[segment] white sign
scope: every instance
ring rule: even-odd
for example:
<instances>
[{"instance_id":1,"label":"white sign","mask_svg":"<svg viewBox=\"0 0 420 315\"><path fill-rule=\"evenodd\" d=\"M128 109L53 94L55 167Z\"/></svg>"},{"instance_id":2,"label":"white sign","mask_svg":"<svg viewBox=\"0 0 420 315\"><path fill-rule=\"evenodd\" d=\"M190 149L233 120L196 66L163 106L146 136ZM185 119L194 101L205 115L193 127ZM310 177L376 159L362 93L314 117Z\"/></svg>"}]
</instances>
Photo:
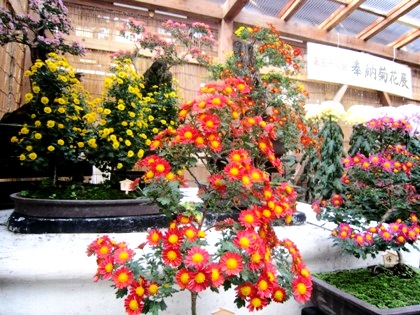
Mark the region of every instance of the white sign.
<instances>
[{"instance_id":1,"label":"white sign","mask_svg":"<svg viewBox=\"0 0 420 315\"><path fill-rule=\"evenodd\" d=\"M307 60L307 77L310 79L344 84L366 88L385 92L409 98L412 98L412 81L411 70L408 66L367 54L345 49L329 46L312 43L308 43Z\"/></svg>"}]
</instances>

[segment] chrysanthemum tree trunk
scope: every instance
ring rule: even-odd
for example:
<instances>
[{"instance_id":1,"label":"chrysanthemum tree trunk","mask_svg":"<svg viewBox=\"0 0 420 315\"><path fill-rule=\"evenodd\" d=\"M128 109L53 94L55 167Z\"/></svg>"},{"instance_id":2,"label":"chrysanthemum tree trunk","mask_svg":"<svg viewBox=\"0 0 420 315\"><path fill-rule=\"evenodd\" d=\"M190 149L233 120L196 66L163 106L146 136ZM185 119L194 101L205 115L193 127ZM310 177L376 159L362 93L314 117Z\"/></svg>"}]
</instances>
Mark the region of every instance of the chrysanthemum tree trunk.
<instances>
[{"instance_id":1,"label":"chrysanthemum tree trunk","mask_svg":"<svg viewBox=\"0 0 420 315\"><path fill-rule=\"evenodd\" d=\"M196 305L197 303L197 293L195 292L191 292L191 315L197 315Z\"/></svg>"}]
</instances>

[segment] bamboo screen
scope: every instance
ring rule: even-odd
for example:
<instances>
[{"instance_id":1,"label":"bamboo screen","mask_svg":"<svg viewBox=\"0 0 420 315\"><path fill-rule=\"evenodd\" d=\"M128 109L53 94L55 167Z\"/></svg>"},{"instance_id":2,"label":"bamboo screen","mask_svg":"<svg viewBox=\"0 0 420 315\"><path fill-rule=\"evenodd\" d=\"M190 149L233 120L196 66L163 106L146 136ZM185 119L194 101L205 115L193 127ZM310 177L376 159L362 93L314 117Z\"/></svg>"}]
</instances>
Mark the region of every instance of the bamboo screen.
<instances>
[{"instance_id":1,"label":"bamboo screen","mask_svg":"<svg viewBox=\"0 0 420 315\"><path fill-rule=\"evenodd\" d=\"M22 93L22 80L24 69L24 47L21 45L11 43L0 47L0 119L7 113L12 111L19 107ZM0 0L0 6L12 10L12 6L4 0Z\"/></svg>"},{"instance_id":2,"label":"bamboo screen","mask_svg":"<svg viewBox=\"0 0 420 315\"><path fill-rule=\"evenodd\" d=\"M83 74L82 82L86 89L91 93L92 97L99 97L103 91L103 83L105 78L108 74L108 70L111 63L111 53L118 51L132 51L135 47L133 43L119 35L119 30L124 21L129 17L142 21L148 30L157 33L164 38L167 37L160 26L163 22L169 20L165 17L156 15L152 18L149 17L147 12L132 10L129 13L117 10L103 9L69 4L68 7L74 30L72 37L81 40L83 45L87 48L87 54L81 57L68 56L71 65ZM190 63L183 66L173 67L171 70L173 76L178 82L178 86L180 90L180 95L182 99L189 99L195 96L200 84L207 79L207 70L196 64ZM151 64L151 58L141 58L136 65L139 74L143 74ZM217 47L207 53L213 57L217 55ZM179 22L189 24L194 21L179 20ZM215 38L217 41L217 30L212 29Z\"/></svg>"}]
</instances>

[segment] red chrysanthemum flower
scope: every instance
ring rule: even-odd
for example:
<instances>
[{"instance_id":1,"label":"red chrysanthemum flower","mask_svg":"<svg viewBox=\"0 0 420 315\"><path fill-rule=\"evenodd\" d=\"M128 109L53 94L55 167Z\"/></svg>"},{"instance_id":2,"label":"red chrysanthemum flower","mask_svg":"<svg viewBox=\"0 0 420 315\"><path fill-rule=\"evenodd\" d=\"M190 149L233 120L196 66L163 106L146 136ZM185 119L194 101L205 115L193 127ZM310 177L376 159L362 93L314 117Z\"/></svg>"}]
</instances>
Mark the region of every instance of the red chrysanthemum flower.
<instances>
[{"instance_id":1,"label":"red chrysanthemum flower","mask_svg":"<svg viewBox=\"0 0 420 315\"><path fill-rule=\"evenodd\" d=\"M141 314L144 306L143 302L139 300L139 299L136 295L132 294L130 294L125 298L124 303L125 309L127 313L127 315L136 315Z\"/></svg>"},{"instance_id":2,"label":"red chrysanthemum flower","mask_svg":"<svg viewBox=\"0 0 420 315\"><path fill-rule=\"evenodd\" d=\"M210 282L211 280L211 285L213 288L217 288L223 284L225 279L222 273L218 264L217 263L213 263L209 265L208 268L210 271L211 275Z\"/></svg>"},{"instance_id":3,"label":"red chrysanthemum flower","mask_svg":"<svg viewBox=\"0 0 420 315\"><path fill-rule=\"evenodd\" d=\"M187 267L196 268L201 268L205 265L208 264L210 257L209 253L204 249L200 247L196 246L187 251L186 258L185 256L184 262Z\"/></svg>"},{"instance_id":4,"label":"red chrysanthemum flower","mask_svg":"<svg viewBox=\"0 0 420 315\"><path fill-rule=\"evenodd\" d=\"M213 114L211 114L205 113L207 114L200 115L199 118L200 123L202 128L205 133L213 133L217 131L217 130L220 125L219 117Z\"/></svg>"},{"instance_id":5,"label":"red chrysanthemum flower","mask_svg":"<svg viewBox=\"0 0 420 315\"><path fill-rule=\"evenodd\" d=\"M250 296L249 301L247 307L251 312L254 311L258 311L262 309L266 306L268 305L268 299L264 298L262 298L258 295L256 294L254 294Z\"/></svg>"},{"instance_id":6,"label":"red chrysanthemum flower","mask_svg":"<svg viewBox=\"0 0 420 315\"><path fill-rule=\"evenodd\" d=\"M168 247L170 248L165 248L162 253L162 256L164 264L174 267L178 267L181 264L182 260L182 255L178 248Z\"/></svg>"},{"instance_id":7,"label":"red chrysanthemum flower","mask_svg":"<svg viewBox=\"0 0 420 315\"><path fill-rule=\"evenodd\" d=\"M238 219L242 226L243 226L247 228L253 228L259 225L260 223L259 217L258 216L254 209L255 208L251 209L241 211L241 212Z\"/></svg>"},{"instance_id":8,"label":"red chrysanthemum flower","mask_svg":"<svg viewBox=\"0 0 420 315\"><path fill-rule=\"evenodd\" d=\"M183 240L183 236L180 230L179 230L175 228L169 228L163 236L164 242L165 247L179 247L182 240Z\"/></svg>"},{"instance_id":9,"label":"red chrysanthemum flower","mask_svg":"<svg viewBox=\"0 0 420 315\"><path fill-rule=\"evenodd\" d=\"M115 288L122 289L128 287L133 281L133 274L131 270L129 268L125 267L119 267L121 268L117 269L112 278L115 286L117 287Z\"/></svg>"},{"instance_id":10,"label":"red chrysanthemum flower","mask_svg":"<svg viewBox=\"0 0 420 315\"><path fill-rule=\"evenodd\" d=\"M169 173L171 172L171 167L169 163L169 162L162 158L161 158L157 160L156 161L152 166L151 170L157 178L158 177L164 177Z\"/></svg>"},{"instance_id":11,"label":"red chrysanthemum flower","mask_svg":"<svg viewBox=\"0 0 420 315\"><path fill-rule=\"evenodd\" d=\"M138 296L139 299L142 300L147 292L147 285L146 281L142 278L141 277L138 281L134 281L131 285L130 290L130 294L134 294L134 295Z\"/></svg>"},{"instance_id":12,"label":"red chrysanthemum flower","mask_svg":"<svg viewBox=\"0 0 420 315\"><path fill-rule=\"evenodd\" d=\"M115 259L115 261L119 264L124 264L131 259L134 255L134 251L130 249L126 248L120 248L116 250L113 255Z\"/></svg>"},{"instance_id":13,"label":"red chrysanthemum flower","mask_svg":"<svg viewBox=\"0 0 420 315\"><path fill-rule=\"evenodd\" d=\"M273 288L272 284L267 277L262 276L257 282L256 285L257 292L258 296L266 298L271 297Z\"/></svg>"},{"instance_id":14,"label":"red chrysanthemum flower","mask_svg":"<svg viewBox=\"0 0 420 315\"><path fill-rule=\"evenodd\" d=\"M242 176L243 172L243 169L241 165L237 163L230 163L226 165L224 169L224 172L230 180L240 180Z\"/></svg>"},{"instance_id":15,"label":"red chrysanthemum flower","mask_svg":"<svg viewBox=\"0 0 420 315\"><path fill-rule=\"evenodd\" d=\"M198 231L196 227L192 225L188 225L182 229L184 235L187 240L191 242L195 241L198 237Z\"/></svg>"},{"instance_id":16,"label":"red chrysanthemum flower","mask_svg":"<svg viewBox=\"0 0 420 315\"><path fill-rule=\"evenodd\" d=\"M393 237L391 233L387 230L381 230L379 233L382 239L386 241L391 241Z\"/></svg>"},{"instance_id":17,"label":"red chrysanthemum flower","mask_svg":"<svg viewBox=\"0 0 420 315\"><path fill-rule=\"evenodd\" d=\"M214 152L217 152L215 153L221 152L222 148L221 138L217 135L215 134L211 134L207 136L207 143L210 149Z\"/></svg>"},{"instance_id":18,"label":"red chrysanthemum flower","mask_svg":"<svg viewBox=\"0 0 420 315\"><path fill-rule=\"evenodd\" d=\"M221 270L228 276L236 275L240 273L243 270L242 257L240 254L233 252L227 252L221 257L220 262Z\"/></svg>"},{"instance_id":19,"label":"red chrysanthemum flower","mask_svg":"<svg viewBox=\"0 0 420 315\"><path fill-rule=\"evenodd\" d=\"M359 233L355 233L357 234L354 234L353 240L357 245L362 246L364 245L365 241L365 239L363 235Z\"/></svg>"},{"instance_id":20,"label":"red chrysanthemum flower","mask_svg":"<svg viewBox=\"0 0 420 315\"><path fill-rule=\"evenodd\" d=\"M238 150L234 150L229 154L228 159L231 163L232 162L240 164L249 164L251 163L251 159L248 152L246 150L242 149L236 149Z\"/></svg>"},{"instance_id":21,"label":"red chrysanthemum flower","mask_svg":"<svg viewBox=\"0 0 420 315\"><path fill-rule=\"evenodd\" d=\"M176 274L175 279L177 284L180 288L181 290L186 289L188 284L190 280L190 275L189 271L185 268L181 268Z\"/></svg>"},{"instance_id":22,"label":"red chrysanthemum flower","mask_svg":"<svg viewBox=\"0 0 420 315\"><path fill-rule=\"evenodd\" d=\"M233 242L238 248L242 249L249 254L253 251L253 247L257 237L256 233L252 230L248 229L249 230L242 230L238 231L236 236L233 240Z\"/></svg>"},{"instance_id":23,"label":"red chrysanthemum flower","mask_svg":"<svg viewBox=\"0 0 420 315\"><path fill-rule=\"evenodd\" d=\"M277 286L273 288L272 293L272 297L271 295L272 300L278 303L282 303L286 301L287 299L287 294L285 289L281 287Z\"/></svg>"},{"instance_id":24,"label":"red chrysanthemum flower","mask_svg":"<svg viewBox=\"0 0 420 315\"><path fill-rule=\"evenodd\" d=\"M200 133L199 132L197 129L190 125L181 125L177 130L177 134L179 138L179 140L182 144L193 143L191 144L195 143L195 140Z\"/></svg>"},{"instance_id":25,"label":"red chrysanthemum flower","mask_svg":"<svg viewBox=\"0 0 420 315\"><path fill-rule=\"evenodd\" d=\"M102 276L102 279L110 279L112 276L112 272L114 271L115 265L114 258L111 256L109 256L105 258L99 260L98 265L98 274Z\"/></svg>"},{"instance_id":26,"label":"red chrysanthemum flower","mask_svg":"<svg viewBox=\"0 0 420 315\"><path fill-rule=\"evenodd\" d=\"M158 245L160 240L162 239L162 234L160 230L158 229L153 229L149 231L148 232L147 237L148 243L152 246Z\"/></svg>"},{"instance_id":27,"label":"red chrysanthemum flower","mask_svg":"<svg viewBox=\"0 0 420 315\"><path fill-rule=\"evenodd\" d=\"M227 188L225 181L222 175L220 174L215 174L211 176L208 179L212 187L222 194L224 194Z\"/></svg>"},{"instance_id":28,"label":"red chrysanthemum flower","mask_svg":"<svg viewBox=\"0 0 420 315\"><path fill-rule=\"evenodd\" d=\"M308 302L311 296L312 288L312 283L310 279L303 277L298 277L293 280L292 285L293 294L295 298L295 300L301 303L303 303Z\"/></svg>"},{"instance_id":29,"label":"red chrysanthemum flower","mask_svg":"<svg viewBox=\"0 0 420 315\"><path fill-rule=\"evenodd\" d=\"M235 290L237 295L240 299L244 300L251 296L255 291L255 288L252 283L248 282L245 282L238 286L237 286Z\"/></svg>"},{"instance_id":30,"label":"red chrysanthemum flower","mask_svg":"<svg viewBox=\"0 0 420 315\"><path fill-rule=\"evenodd\" d=\"M211 276L208 268L202 268L196 271L190 271L190 279L187 286L188 290L192 292L199 292L203 291L209 287L210 286L210 282Z\"/></svg>"}]
</instances>

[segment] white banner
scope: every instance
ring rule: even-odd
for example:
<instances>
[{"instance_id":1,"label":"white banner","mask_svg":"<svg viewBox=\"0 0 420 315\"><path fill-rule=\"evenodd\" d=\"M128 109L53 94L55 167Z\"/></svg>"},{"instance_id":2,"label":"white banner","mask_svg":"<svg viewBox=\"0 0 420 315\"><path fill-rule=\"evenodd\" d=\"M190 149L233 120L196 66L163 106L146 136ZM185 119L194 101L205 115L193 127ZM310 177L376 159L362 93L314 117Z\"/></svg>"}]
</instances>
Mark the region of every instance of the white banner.
<instances>
[{"instance_id":1,"label":"white banner","mask_svg":"<svg viewBox=\"0 0 420 315\"><path fill-rule=\"evenodd\" d=\"M407 66L367 54L345 49L312 43L307 43L307 77L310 79L338 83L366 88L385 92L409 98L412 98L412 82L411 69Z\"/></svg>"}]
</instances>

